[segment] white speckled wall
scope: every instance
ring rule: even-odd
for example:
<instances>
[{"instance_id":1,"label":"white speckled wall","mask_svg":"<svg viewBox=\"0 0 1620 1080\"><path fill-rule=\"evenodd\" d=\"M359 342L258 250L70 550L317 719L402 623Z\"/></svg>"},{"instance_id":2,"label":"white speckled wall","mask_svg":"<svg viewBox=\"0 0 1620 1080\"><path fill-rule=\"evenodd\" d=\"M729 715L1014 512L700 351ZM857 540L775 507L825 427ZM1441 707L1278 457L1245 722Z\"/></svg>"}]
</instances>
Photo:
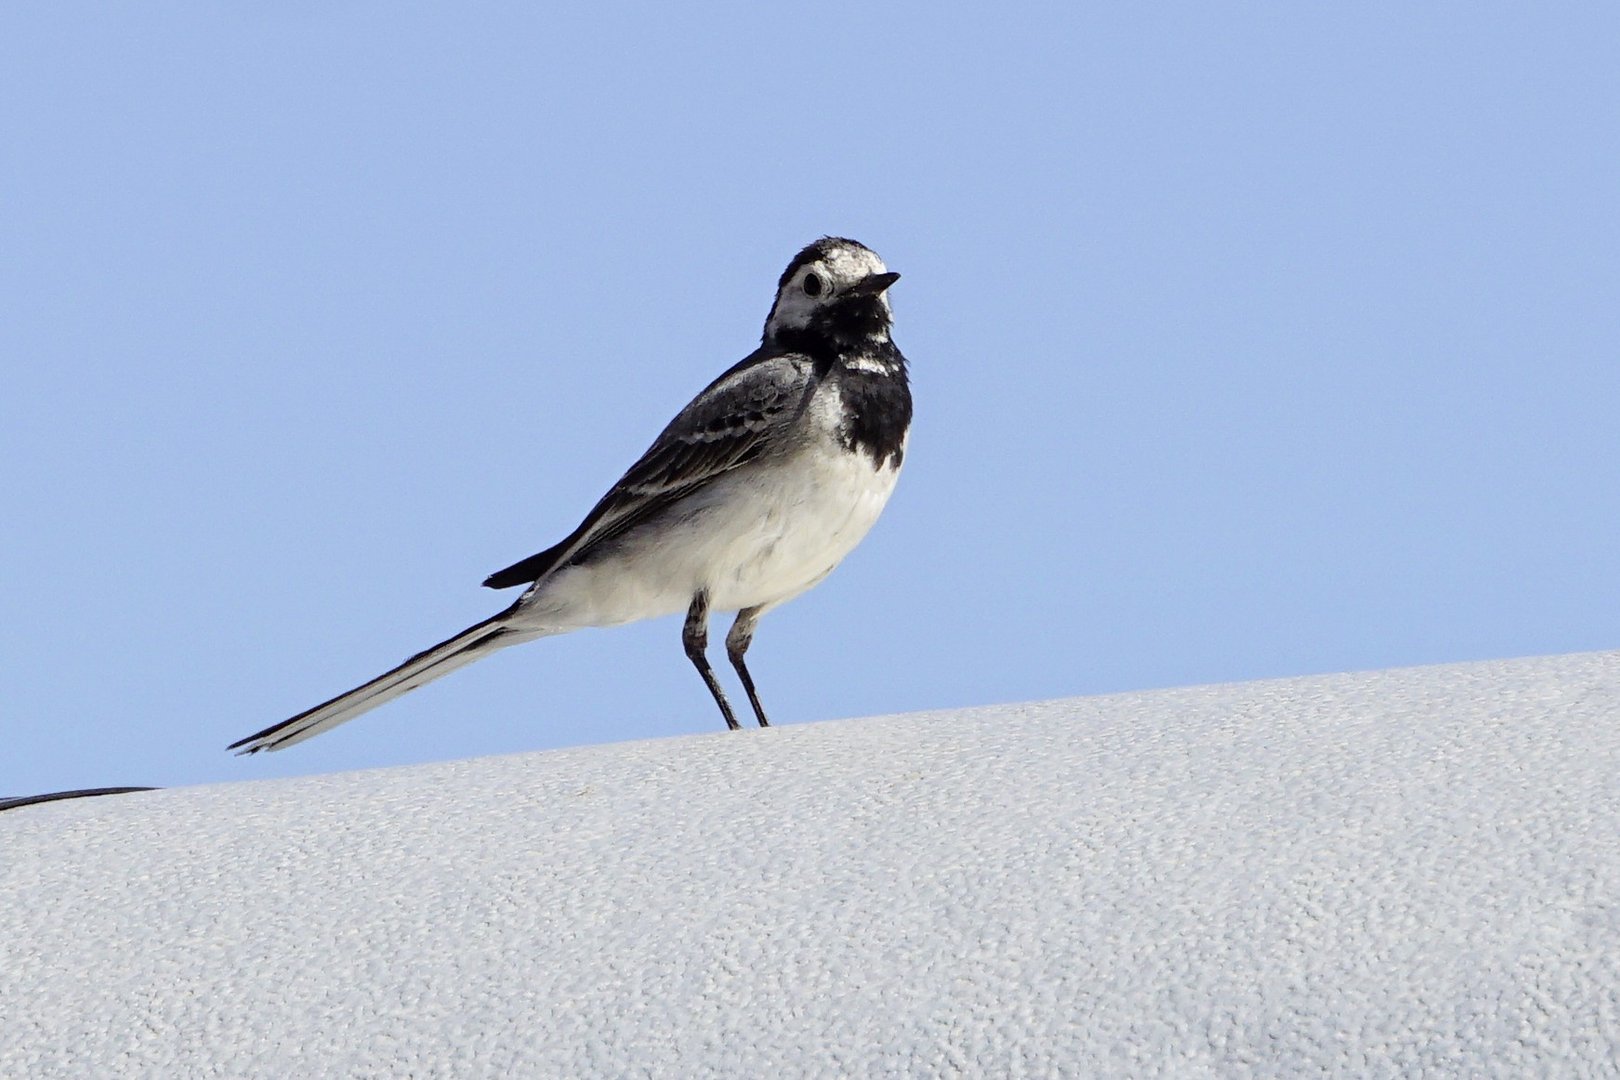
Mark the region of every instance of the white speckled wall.
<instances>
[{"instance_id":1,"label":"white speckled wall","mask_svg":"<svg viewBox=\"0 0 1620 1080\"><path fill-rule=\"evenodd\" d=\"M401 1076L1336 1075L1590 1075L1614 1071L1620 1047L1620 654L1608 653L1216 687L791 727L371 772L49 803L0 813L0 1074L9 1077L169 1076Z\"/></svg>"}]
</instances>

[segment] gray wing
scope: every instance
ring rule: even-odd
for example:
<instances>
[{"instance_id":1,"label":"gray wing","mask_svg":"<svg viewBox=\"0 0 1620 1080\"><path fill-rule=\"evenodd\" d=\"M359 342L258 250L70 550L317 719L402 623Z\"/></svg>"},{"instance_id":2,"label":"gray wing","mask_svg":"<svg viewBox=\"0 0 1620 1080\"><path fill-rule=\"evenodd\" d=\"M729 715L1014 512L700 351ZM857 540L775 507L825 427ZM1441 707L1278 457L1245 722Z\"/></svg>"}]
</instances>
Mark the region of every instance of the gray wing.
<instances>
[{"instance_id":1,"label":"gray wing","mask_svg":"<svg viewBox=\"0 0 1620 1080\"><path fill-rule=\"evenodd\" d=\"M587 556L594 547L619 535L775 445L803 409L817 380L809 357L793 353L771 353L760 349L718 378L677 415L642 456L605 495L570 536L557 545L492 574L483 584L498 589L533 582L555 568Z\"/></svg>"}]
</instances>

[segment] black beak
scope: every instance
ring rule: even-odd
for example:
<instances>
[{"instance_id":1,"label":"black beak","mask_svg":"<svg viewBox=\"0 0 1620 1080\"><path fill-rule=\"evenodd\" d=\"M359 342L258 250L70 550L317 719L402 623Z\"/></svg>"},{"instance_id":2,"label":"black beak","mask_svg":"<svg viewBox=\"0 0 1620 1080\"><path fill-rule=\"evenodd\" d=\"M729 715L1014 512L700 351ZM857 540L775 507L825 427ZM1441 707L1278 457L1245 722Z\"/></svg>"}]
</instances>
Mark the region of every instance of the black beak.
<instances>
[{"instance_id":1,"label":"black beak","mask_svg":"<svg viewBox=\"0 0 1620 1080\"><path fill-rule=\"evenodd\" d=\"M878 295L883 293L900 278L900 274L896 272L888 272L870 276L847 289L845 295Z\"/></svg>"}]
</instances>

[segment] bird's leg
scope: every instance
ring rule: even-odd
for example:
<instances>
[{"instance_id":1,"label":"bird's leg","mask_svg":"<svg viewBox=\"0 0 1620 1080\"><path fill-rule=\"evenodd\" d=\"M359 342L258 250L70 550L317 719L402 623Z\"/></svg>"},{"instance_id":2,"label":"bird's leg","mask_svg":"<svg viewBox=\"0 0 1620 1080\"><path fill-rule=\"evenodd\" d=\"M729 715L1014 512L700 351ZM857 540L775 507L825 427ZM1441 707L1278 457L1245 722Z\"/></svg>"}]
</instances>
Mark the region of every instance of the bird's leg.
<instances>
[{"instance_id":1,"label":"bird's leg","mask_svg":"<svg viewBox=\"0 0 1620 1080\"><path fill-rule=\"evenodd\" d=\"M705 654L707 643L707 623L709 611L709 600L707 591L700 591L694 597L687 613L683 631L683 643L686 654L701 675L720 709L730 729L737 730L740 726L724 693L714 674Z\"/></svg>"},{"instance_id":2,"label":"bird's leg","mask_svg":"<svg viewBox=\"0 0 1620 1080\"><path fill-rule=\"evenodd\" d=\"M744 656L751 643L754 630L763 607L754 607L740 611L726 639L727 653L730 661L740 677L760 726L769 727L768 720L758 697L753 680L744 662Z\"/></svg>"}]
</instances>

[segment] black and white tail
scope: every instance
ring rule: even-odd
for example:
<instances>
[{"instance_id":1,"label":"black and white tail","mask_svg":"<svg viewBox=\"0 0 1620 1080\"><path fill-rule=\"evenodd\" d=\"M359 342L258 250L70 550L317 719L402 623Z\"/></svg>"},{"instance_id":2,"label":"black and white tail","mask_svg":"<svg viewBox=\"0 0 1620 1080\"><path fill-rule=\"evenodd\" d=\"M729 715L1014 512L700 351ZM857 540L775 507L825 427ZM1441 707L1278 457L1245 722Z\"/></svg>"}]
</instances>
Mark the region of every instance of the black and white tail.
<instances>
[{"instance_id":1,"label":"black and white tail","mask_svg":"<svg viewBox=\"0 0 1620 1080\"><path fill-rule=\"evenodd\" d=\"M227 748L243 754L283 749L336 726L502 648L541 636L532 630L519 630L508 625L513 612L510 608L414 656L398 666L364 684L301 713L232 744Z\"/></svg>"}]
</instances>

